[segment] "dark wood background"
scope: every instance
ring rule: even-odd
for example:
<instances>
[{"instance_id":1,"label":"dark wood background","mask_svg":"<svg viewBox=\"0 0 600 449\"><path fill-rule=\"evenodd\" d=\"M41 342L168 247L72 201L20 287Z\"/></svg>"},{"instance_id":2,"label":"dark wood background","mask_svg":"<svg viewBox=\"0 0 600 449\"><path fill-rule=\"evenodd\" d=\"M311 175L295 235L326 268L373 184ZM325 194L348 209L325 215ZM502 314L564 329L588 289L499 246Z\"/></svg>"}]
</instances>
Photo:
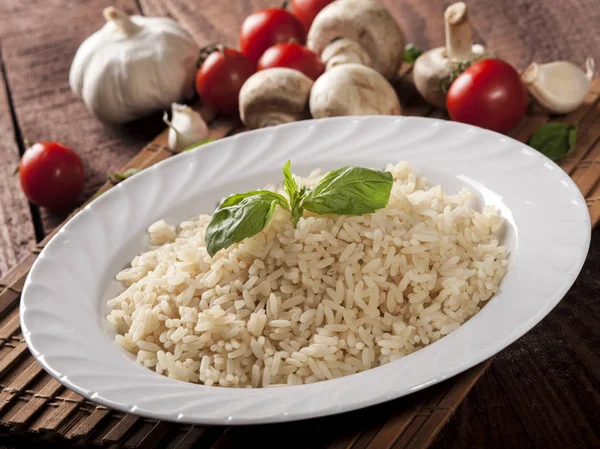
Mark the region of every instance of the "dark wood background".
<instances>
[{"instance_id":1,"label":"dark wood background","mask_svg":"<svg viewBox=\"0 0 600 449\"><path fill-rule=\"evenodd\" d=\"M87 172L85 199L104 182L107 173L116 170L135 155L143 145L163 129L160 118L156 116L119 127L106 126L94 119L69 89L68 74L71 62L78 45L104 22L101 12L104 7L112 4L132 14L168 15L180 21L202 45L217 42L236 46L239 27L245 16L256 9L277 4L278 0L125 0L108 1L75 0L0 0L0 277L69 213L51 215L28 203L20 191L17 178L12 173L24 149L24 140L57 140L73 148L83 157ZM529 448L600 447L600 246L600 229L593 234L592 249L580 278L564 300L544 321L522 339L500 354L437 438L434 448L472 447ZM531 61L546 62L563 58L582 65L588 55L600 62L600 0L469 0L468 4L478 40L522 70ZM444 34L442 12L449 2L445 0L383 0L401 25L407 40L422 48L442 46Z\"/></svg>"}]
</instances>

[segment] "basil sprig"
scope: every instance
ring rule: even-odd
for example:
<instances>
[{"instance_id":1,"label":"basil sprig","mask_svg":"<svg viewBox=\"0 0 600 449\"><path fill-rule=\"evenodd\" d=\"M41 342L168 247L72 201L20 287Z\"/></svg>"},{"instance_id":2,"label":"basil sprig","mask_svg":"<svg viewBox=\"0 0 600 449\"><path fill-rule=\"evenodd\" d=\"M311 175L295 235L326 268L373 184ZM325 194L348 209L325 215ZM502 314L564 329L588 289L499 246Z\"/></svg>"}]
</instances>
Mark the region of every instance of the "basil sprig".
<instances>
[{"instance_id":1,"label":"basil sprig","mask_svg":"<svg viewBox=\"0 0 600 449\"><path fill-rule=\"evenodd\" d=\"M291 172L291 164L289 160L283 167L284 181L284 188L289 198L270 191L262 190L233 195L223 200L214 213L205 233L208 254L213 257L218 251L259 233L271 221L276 205L290 212L290 219L296 224L302 216L305 210L321 215L331 214L338 215L360 215L373 212L387 205L393 184L392 173L351 166L331 171L311 190L305 187L299 187Z\"/></svg>"},{"instance_id":2,"label":"basil sprig","mask_svg":"<svg viewBox=\"0 0 600 449\"><path fill-rule=\"evenodd\" d=\"M550 123L543 126L539 129L528 139L527 144L545 155L553 161L558 161L563 158L575 148L578 128L578 124L570 125L562 123Z\"/></svg>"}]
</instances>

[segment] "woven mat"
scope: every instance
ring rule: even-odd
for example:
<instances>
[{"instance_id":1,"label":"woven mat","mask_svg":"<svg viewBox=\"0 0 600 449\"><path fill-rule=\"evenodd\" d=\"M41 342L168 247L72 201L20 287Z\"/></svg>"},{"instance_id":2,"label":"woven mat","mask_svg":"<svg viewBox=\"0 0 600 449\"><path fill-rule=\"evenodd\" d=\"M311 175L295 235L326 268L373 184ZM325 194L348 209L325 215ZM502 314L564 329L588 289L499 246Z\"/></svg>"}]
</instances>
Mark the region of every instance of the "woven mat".
<instances>
[{"instance_id":1,"label":"woven mat","mask_svg":"<svg viewBox=\"0 0 600 449\"><path fill-rule=\"evenodd\" d=\"M274 441L286 441L286 448L369 449L381 448L414 449L427 447L489 365L489 360L447 381L412 395L370 408L335 416L285 424L228 428L181 425L145 419L113 411L85 400L47 375L29 353L19 326L19 298L27 274L37 255L52 235L50 235L0 281L0 431L36 438L38 442L42 441L93 447L108 445L112 447L185 449L192 448L281 447ZM570 115L553 118L532 111L510 135L523 142L537 129L549 120L580 124L576 150L561 162L561 166L574 180L586 198L593 224L600 221L600 80L596 79L584 105ZM406 115L415 115L446 118L444 112L430 108L415 94L410 82L410 68L406 68L397 87ZM174 155L166 147L166 133L162 133L123 168L145 168ZM243 131L239 123L217 118L206 108L199 110L210 125L210 137L217 139ZM99 191L104 192L113 186L107 182Z\"/></svg>"}]
</instances>

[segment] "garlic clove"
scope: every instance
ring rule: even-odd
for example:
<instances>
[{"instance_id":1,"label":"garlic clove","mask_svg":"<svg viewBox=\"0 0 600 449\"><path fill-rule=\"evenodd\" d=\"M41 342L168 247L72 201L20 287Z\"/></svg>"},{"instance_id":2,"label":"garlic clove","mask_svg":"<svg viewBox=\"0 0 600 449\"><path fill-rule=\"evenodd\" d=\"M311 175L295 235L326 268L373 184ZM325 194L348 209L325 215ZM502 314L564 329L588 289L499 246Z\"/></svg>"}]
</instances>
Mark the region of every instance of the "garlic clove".
<instances>
[{"instance_id":1,"label":"garlic clove","mask_svg":"<svg viewBox=\"0 0 600 449\"><path fill-rule=\"evenodd\" d=\"M188 106L172 103L172 117L170 122L166 111L163 117L163 121L169 126L168 143L169 148L175 152L180 152L189 147L208 138L208 129L207 125L198 112Z\"/></svg>"},{"instance_id":2,"label":"garlic clove","mask_svg":"<svg viewBox=\"0 0 600 449\"><path fill-rule=\"evenodd\" d=\"M585 72L579 67L567 61L559 61L543 64L532 63L524 72L521 77L529 92L540 105L552 113L565 114L577 109L584 101L591 87L591 82L595 72L595 64L593 58L587 58Z\"/></svg>"}]
</instances>

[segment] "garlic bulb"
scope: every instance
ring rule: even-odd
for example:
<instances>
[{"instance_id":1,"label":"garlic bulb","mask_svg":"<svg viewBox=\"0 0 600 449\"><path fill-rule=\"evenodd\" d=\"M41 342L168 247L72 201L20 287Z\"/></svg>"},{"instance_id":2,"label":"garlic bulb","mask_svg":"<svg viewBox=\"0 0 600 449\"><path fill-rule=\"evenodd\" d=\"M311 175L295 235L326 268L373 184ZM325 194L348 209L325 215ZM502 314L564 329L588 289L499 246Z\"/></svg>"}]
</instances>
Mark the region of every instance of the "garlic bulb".
<instances>
[{"instance_id":1,"label":"garlic bulb","mask_svg":"<svg viewBox=\"0 0 600 449\"><path fill-rule=\"evenodd\" d=\"M69 78L71 88L100 120L113 123L122 123L147 115L152 112L167 108L174 102L191 97L193 93L193 81L196 69L195 65L199 49L191 37L178 23L171 19L155 17L129 16L114 7L104 9L104 16L107 22L103 27L85 40L79 48L72 63Z\"/></svg>"},{"instance_id":2,"label":"garlic bulb","mask_svg":"<svg viewBox=\"0 0 600 449\"><path fill-rule=\"evenodd\" d=\"M533 63L526 69L521 78L530 93L540 105L552 113L565 114L577 109L583 102L590 89L595 70L595 66L593 58L587 58L586 63L586 72L570 62L560 61L544 64Z\"/></svg>"},{"instance_id":3,"label":"garlic bulb","mask_svg":"<svg viewBox=\"0 0 600 449\"><path fill-rule=\"evenodd\" d=\"M169 126L168 141L168 145L171 150L175 152L180 152L194 144L198 143L207 139L208 135L208 129L207 125L199 113L188 106L172 103L172 118L169 122L166 111L162 120Z\"/></svg>"}]
</instances>

